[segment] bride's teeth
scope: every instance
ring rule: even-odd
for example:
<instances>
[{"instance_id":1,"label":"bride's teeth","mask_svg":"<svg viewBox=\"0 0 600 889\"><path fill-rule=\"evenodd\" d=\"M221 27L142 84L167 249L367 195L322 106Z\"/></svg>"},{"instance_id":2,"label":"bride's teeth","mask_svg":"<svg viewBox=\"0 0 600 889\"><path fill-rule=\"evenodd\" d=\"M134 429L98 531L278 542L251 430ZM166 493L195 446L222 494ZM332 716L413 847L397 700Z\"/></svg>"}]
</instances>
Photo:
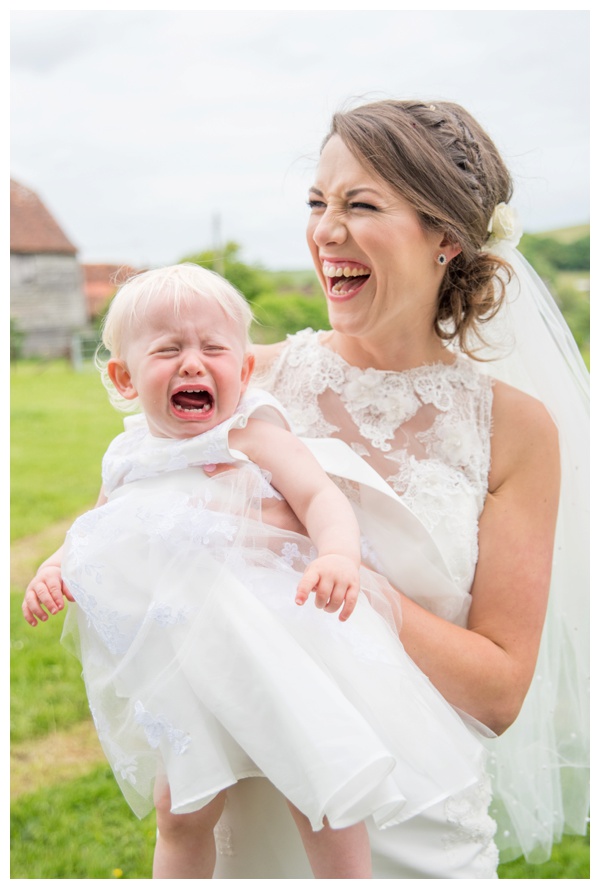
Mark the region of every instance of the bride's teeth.
<instances>
[{"instance_id":1,"label":"bride's teeth","mask_svg":"<svg viewBox=\"0 0 600 889\"><path fill-rule=\"evenodd\" d=\"M338 267L331 265L323 265L323 274L327 277L331 278L364 276L369 275L369 270L363 267L358 268L344 267Z\"/></svg>"}]
</instances>

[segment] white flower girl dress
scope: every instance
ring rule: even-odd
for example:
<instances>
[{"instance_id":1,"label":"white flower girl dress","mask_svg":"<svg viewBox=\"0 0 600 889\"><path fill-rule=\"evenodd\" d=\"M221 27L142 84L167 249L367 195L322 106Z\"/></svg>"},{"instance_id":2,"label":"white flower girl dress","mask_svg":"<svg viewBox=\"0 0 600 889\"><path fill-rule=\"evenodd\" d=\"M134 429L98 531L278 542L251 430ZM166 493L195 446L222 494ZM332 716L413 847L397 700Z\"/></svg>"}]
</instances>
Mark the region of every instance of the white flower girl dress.
<instances>
[{"instance_id":1,"label":"white flower girl dress","mask_svg":"<svg viewBox=\"0 0 600 889\"><path fill-rule=\"evenodd\" d=\"M63 569L65 582L77 602L69 611L65 636L82 661L89 702L102 746L128 803L140 818L153 807L153 786L157 776L169 781L173 813L195 811L242 778L265 777L319 829L325 817L332 827L344 827L372 816L380 829L401 822L477 780L481 770L482 745L409 658L399 640L388 585L382 577L365 567L361 572L362 590L354 613L346 624L308 603L300 608L293 601L302 570L316 554L307 537L266 524L261 517L262 503L279 496L262 470L227 445L229 429L245 425L250 415L287 425L274 398L256 389L248 393L233 418L203 435L181 441L152 437L142 416L126 422L126 431L112 442L103 461L103 485L109 502L77 519L67 537ZM410 546L419 544L419 522L399 503L407 534L396 521L398 560L410 566ZM214 464L231 465L213 475ZM433 545L426 534L421 544Z\"/></svg>"}]
</instances>

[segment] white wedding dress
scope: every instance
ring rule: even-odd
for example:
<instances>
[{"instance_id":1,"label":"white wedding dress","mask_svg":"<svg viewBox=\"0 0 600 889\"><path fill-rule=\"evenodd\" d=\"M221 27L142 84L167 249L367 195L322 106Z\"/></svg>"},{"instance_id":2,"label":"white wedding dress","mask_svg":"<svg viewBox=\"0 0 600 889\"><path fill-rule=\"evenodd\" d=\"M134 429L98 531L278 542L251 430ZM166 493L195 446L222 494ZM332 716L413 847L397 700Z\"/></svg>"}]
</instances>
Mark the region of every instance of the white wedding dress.
<instances>
[{"instance_id":1,"label":"white wedding dress","mask_svg":"<svg viewBox=\"0 0 600 889\"><path fill-rule=\"evenodd\" d=\"M156 777L167 778L174 813L197 811L220 791L248 778L258 786L268 782L301 810L317 831L325 818L336 828L367 819L378 829L391 828L478 782L484 752L483 745L407 656L398 638L388 583L365 567L359 601L347 624L315 608L310 600L302 609L293 603L300 574L316 552L307 538L262 522L262 504L278 497L264 473L226 443L229 430L255 416L284 423L269 394L249 392L232 419L204 434L184 441L152 437L142 416L110 445L103 462L103 486L109 502L77 519L66 538L63 578L76 601L66 628L80 655L90 706L102 745L128 803L140 817L153 808L153 785ZM394 527L396 569L410 581L415 546L429 552L433 571L443 577L443 560L417 517L391 493L371 488L369 496L389 501ZM464 485L453 475L447 492L470 506L464 522L476 528L477 506L471 504ZM476 555L476 540L466 554L457 556L452 568L468 587ZM449 596L439 612L463 619L465 596ZM372 542L365 539L365 560L379 567L375 528ZM234 462L232 467L214 475L208 465ZM382 566L393 575L388 555L382 553Z\"/></svg>"},{"instance_id":2,"label":"white wedding dress","mask_svg":"<svg viewBox=\"0 0 600 889\"><path fill-rule=\"evenodd\" d=\"M493 381L464 358L398 373L354 368L320 343L320 335L307 329L289 338L268 376L258 381L287 406L293 427L352 502L368 541L362 557L425 608L448 620L465 626L470 602L469 593L478 556L478 521L488 489ZM492 788L482 760L478 762L478 778L408 821L380 832L369 819L374 878L496 878L498 852L494 839L496 824L488 812ZM281 795L266 780L243 781L231 789L223 816L216 831L218 857L215 876L222 879L311 878L310 868ZM419 521L408 526L397 512L394 498L406 506ZM396 559L398 552L414 554L414 561Z\"/></svg>"},{"instance_id":3,"label":"white wedding dress","mask_svg":"<svg viewBox=\"0 0 600 889\"><path fill-rule=\"evenodd\" d=\"M476 364L466 358L400 372L355 369L321 343L320 334L305 330L289 338L267 375L258 381L289 409L294 427L352 501L367 538L379 544L370 561L402 591L434 613L463 626L466 622L478 547L478 519L487 495L494 375L543 400L560 430L562 487L548 613L534 678L518 719L501 737L484 741L491 754L479 780L404 823L380 832L370 827L374 879L496 878L499 851L506 860L524 853L530 861L545 861L563 832L585 835L589 803L589 677L587 545L589 396L587 374L572 338L549 293L522 258L509 244L507 258L517 273L510 296L488 330L494 344L484 355L491 363ZM217 831L217 878L310 878L310 869L280 795L266 780L241 781L231 792ZM424 537L393 511L390 494L399 498L419 520ZM393 554L409 549L415 561L398 565Z\"/></svg>"}]
</instances>

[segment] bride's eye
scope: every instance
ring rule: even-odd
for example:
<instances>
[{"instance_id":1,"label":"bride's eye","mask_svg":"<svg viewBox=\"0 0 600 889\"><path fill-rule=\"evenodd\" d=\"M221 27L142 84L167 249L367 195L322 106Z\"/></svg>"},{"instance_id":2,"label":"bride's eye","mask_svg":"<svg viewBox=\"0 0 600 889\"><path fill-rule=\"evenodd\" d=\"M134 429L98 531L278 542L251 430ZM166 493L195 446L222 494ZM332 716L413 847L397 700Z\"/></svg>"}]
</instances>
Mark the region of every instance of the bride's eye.
<instances>
[{"instance_id":1,"label":"bride's eye","mask_svg":"<svg viewBox=\"0 0 600 889\"><path fill-rule=\"evenodd\" d=\"M361 209L373 211L377 211L377 207L374 206L365 202L353 202L349 205L351 209Z\"/></svg>"}]
</instances>

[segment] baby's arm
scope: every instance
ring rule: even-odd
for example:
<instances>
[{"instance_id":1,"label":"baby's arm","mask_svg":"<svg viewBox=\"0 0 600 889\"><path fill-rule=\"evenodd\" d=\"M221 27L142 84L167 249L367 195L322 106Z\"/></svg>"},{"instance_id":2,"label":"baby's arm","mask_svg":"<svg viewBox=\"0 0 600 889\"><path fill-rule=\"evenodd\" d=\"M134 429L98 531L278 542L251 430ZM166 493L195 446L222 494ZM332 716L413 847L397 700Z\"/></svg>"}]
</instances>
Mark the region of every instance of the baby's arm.
<instances>
[{"instance_id":1,"label":"baby's arm","mask_svg":"<svg viewBox=\"0 0 600 889\"><path fill-rule=\"evenodd\" d=\"M27 587L22 605L22 610L25 620L33 627L37 626L39 620L46 621L49 615L55 615L64 608L64 599L74 601L73 597L63 582L61 568L63 547L61 546L57 551L44 561ZM102 489L95 506L101 505L107 501Z\"/></svg>"},{"instance_id":2,"label":"baby's arm","mask_svg":"<svg viewBox=\"0 0 600 889\"><path fill-rule=\"evenodd\" d=\"M270 473L273 486L282 494L306 529L318 552L318 558L309 565L299 585L296 601L303 605L312 589L316 592L315 605L332 613L342 608L339 619L346 620L354 608L359 593L360 533L354 513L346 498L329 478L304 444L288 431L263 421L251 419L244 429L235 429L230 432L230 445L247 455L252 461Z\"/></svg>"}]
</instances>

